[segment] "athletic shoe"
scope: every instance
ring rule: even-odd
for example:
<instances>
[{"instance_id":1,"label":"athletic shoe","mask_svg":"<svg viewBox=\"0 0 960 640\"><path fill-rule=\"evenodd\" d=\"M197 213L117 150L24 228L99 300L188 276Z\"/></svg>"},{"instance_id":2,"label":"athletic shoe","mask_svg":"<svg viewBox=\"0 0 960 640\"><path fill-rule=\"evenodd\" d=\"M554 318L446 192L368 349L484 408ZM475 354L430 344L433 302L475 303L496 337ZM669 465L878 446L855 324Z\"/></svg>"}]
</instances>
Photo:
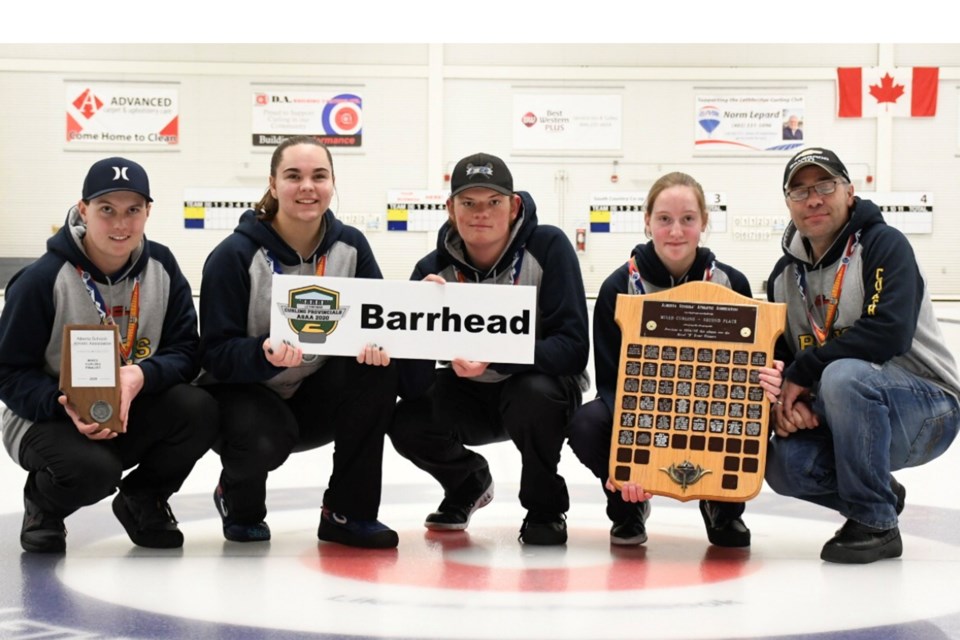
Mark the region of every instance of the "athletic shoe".
<instances>
[{"instance_id":1,"label":"athletic shoe","mask_svg":"<svg viewBox=\"0 0 960 640\"><path fill-rule=\"evenodd\" d=\"M567 539L566 515L562 513L549 513L529 511L522 524L518 540L524 544L549 546L566 544Z\"/></svg>"},{"instance_id":2,"label":"athletic shoe","mask_svg":"<svg viewBox=\"0 0 960 640\"><path fill-rule=\"evenodd\" d=\"M830 562L848 564L864 564L887 558L896 558L902 556L902 542L899 529L895 527L887 530L876 529L848 519L835 536L828 541L822 549L821 559Z\"/></svg>"},{"instance_id":3,"label":"athletic shoe","mask_svg":"<svg viewBox=\"0 0 960 640\"><path fill-rule=\"evenodd\" d=\"M494 496L494 486L491 479L478 495L465 501L461 501L455 498L445 498L440 504L437 510L426 517L424 524L426 528L436 531L457 531L466 529L473 513L491 502Z\"/></svg>"},{"instance_id":4,"label":"athletic shoe","mask_svg":"<svg viewBox=\"0 0 960 640\"><path fill-rule=\"evenodd\" d=\"M64 553L66 546L66 531L64 520L45 513L31 500L24 496L24 503L25 509L20 538L22 548L26 551L36 553Z\"/></svg>"},{"instance_id":5,"label":"athletic shoe","mask_svg":"<svg viewBox=\"0 0 960 640\"><path fill-rule=\"evenodd\" d=\"M183 536L177 526L177 522L166 499L158 496L128 496L121 491L117 494L112 503L113 512L123 526L131 540L138 546L153 548L180 548L183 543Z\"/></svg>"},{"instance_id":6,"label":"athletic shoe","mask_svg":"<svg viewBox=\"0 0 960 640\"><path fill-rule=\"evenodd\" d=\"M224 538L231 541L242 542L269 541L271 537L271 532L266 522L262 521L255 523L246 523L236 522L228 517L229 510L224 495L222 487L219 483L213 494L215 506L222 520Z\"/></svg>"},{"instance_id":7,"label":"athletic shoe","mask_svg":"<svg viewBox=\"0 0 960 640\"><path fill-rule=\"evenodd\" d=\"M708 538L711 544L723 547L746 547L751 545L751 533L740 516L732 517L724 514L723 503L701 500L699 504L700 511L706 527Z\"/></svg>"},{"instance_id":8,"label":"athletic shoe","mask_svg":"<svg viewBox=\"0 0 960 640\"><path fill-rule=\"evenodd\" d=\"M334 512L324 506L322 512L317 534L319 539L355 547L384 549L397 547L399 540L396 532L377 520L361 520L350 518Z\"/></svg>"},{"instance_id":9,"label":"athletic shoe","mask_svg":"<svg viewBox=\"0 0 960 640\"><path fill-rule=\"evenodd\" d=\"M645 528L645 522L649 517L651 510L650 500L637 503L628 516L613 524L610 531L610 544L623 546L642 545L647 541L647 534Z\"/></svg>"}]
</instances>

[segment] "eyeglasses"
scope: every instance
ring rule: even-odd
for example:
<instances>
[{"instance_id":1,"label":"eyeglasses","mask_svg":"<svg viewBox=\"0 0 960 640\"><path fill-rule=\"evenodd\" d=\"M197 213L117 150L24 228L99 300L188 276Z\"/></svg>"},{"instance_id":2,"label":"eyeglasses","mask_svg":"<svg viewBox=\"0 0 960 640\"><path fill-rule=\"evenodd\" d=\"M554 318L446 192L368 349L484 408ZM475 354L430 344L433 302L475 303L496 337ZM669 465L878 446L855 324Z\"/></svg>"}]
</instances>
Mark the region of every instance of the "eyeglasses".
<instances>
[{"instance_id":1,"label":"eyeglasses","mask_svg":"<svg viewBox=\"0 0 960 640\"><path fill-rule=\"evenodd\" d=\"M819 195L826 196L835 192L840 180L833 179L817 183L811 187L800 187L787 190L786 195L791 201L798 202L805 201L810 195L811 188Z\"/></svg>"}]
</instances>

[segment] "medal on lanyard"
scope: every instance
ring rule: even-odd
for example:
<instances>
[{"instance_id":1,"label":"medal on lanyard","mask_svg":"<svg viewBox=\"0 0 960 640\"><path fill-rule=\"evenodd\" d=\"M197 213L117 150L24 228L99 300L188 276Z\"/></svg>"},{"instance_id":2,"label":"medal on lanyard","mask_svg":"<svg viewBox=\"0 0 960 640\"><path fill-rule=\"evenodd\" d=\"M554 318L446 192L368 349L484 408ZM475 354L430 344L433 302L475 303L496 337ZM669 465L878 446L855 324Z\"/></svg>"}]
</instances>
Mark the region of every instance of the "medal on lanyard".
<instances>
[{"instance_id":1,"label":"medal on lanyard","mask_svg":"<svg viewBox=\"0 0 960 640\"><path fill-rule=\"evenodd\" d=\"M127 320L127 325L124 339L119 344L120 355L124 364L133 364L134 349L138 328L139 315L140 279L139 275L134 278ZM112 309L107 306L104 299L91 275L77 265L76 269L90 296L100 317L101 324L107 325L116 324L112 313Z\"/></svg>"},{"instance_id":2,"label":"medal on lanyard","mask_svg":"<svg viewBox=\"0 0 960 640\"><path fill-rule=\"evenodd\" d=\"M823 346L829 338L832 328L837 316L839 303L846 272L852 255L859 245L860 230L858 230L848 238L846 247L832 285L826 311L824 324L822 328L816 321L812 314L807 294L806 269L803 265L797 265L797 283L806 314L818 346Z\"/></svg>"}]
</instances>

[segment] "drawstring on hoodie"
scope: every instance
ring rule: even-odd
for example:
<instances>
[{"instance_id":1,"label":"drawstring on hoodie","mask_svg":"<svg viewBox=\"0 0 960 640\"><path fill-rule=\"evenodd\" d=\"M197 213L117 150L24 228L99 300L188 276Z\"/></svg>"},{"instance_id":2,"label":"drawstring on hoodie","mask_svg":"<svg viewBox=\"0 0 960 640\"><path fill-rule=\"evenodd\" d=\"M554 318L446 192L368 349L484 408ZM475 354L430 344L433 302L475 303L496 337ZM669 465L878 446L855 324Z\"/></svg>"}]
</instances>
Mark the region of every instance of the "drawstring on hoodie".
<instances>
[{"instance_id":1,"label":"drawstring on hoodie","mask_svg":"<svg viewBox=\"0 0 960 640\"><path fill-rule=\"evenodd\" d=\"M515 255L512 272L512 284L516 286L519 282L522 265L525 250L522 246ZM467 281L461 269L454 264L454 269L459 283L463 283ZM496 281L498 279L498 275L495 270L496 266L494 266L494 271L492 271L493 280ZM480 279L478 274L477 280L479 283Z\"/></svg>"}]
</instances>

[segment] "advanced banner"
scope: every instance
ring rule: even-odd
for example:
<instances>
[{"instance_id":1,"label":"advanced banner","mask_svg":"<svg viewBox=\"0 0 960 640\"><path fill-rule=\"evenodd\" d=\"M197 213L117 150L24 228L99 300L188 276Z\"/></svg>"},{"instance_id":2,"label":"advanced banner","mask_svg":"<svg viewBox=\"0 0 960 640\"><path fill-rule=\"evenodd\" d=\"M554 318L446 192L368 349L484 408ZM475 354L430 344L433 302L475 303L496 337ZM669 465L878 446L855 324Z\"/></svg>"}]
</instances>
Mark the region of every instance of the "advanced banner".
<instances>
[{"instance_id":1,"label":"advanced banner","mask_svg":"<svg viewBox=\"0 0 960 640\"><path fill-rule=\"evenodd\" d=\"M66 142L70 147L91 145L102 146L134 145L143 146L170 146L179 144L179 112L178 89L176 84L66 82Z\"/></svg>"}]
</instances>

